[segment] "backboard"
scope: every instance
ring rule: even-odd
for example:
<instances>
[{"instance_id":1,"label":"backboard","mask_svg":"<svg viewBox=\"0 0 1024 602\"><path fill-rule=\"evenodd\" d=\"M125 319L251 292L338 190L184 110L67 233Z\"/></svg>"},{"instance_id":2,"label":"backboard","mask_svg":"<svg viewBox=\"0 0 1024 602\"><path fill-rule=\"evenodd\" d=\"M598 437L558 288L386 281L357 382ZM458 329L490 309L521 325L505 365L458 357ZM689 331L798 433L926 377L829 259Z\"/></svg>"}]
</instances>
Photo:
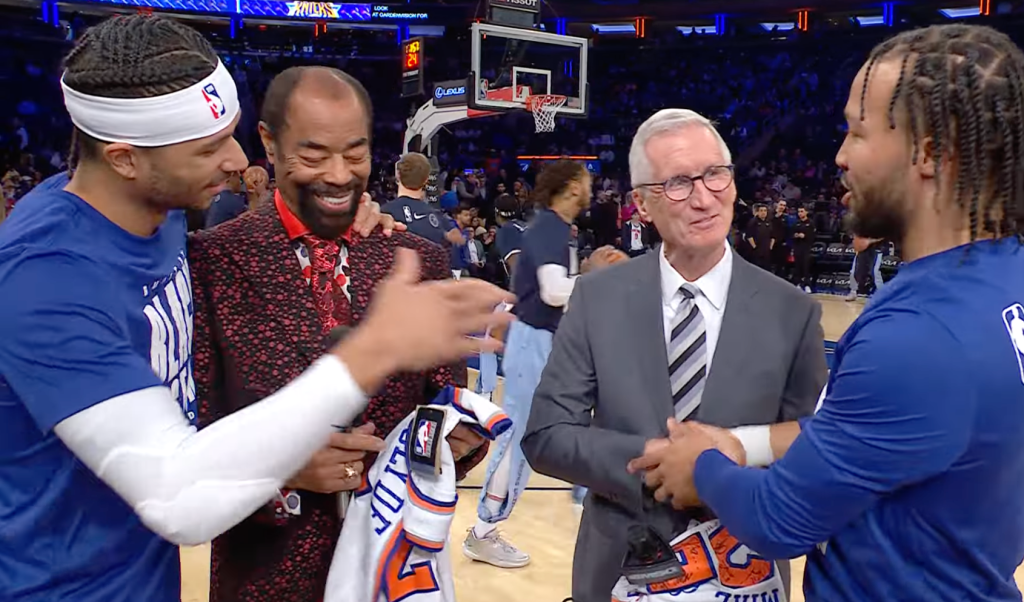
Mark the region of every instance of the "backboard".
<instances>
[{"instance_id":1,"label":"backboard","mask_svg":"<svg viewBox=\"0 0 1024 602\"><path fill-rule=\"evenodd\" d=\"M558 117L586 117L588 110L587 75L588 39L554 34L538 30L518 28L482 23L473 23L471 31L471 71L468 81L467 99L470 109L490 111L503 111L526 108L526 100L530 94L555 94L567 97L567 101L557 112Z\"/></svg>"}]
</instances>

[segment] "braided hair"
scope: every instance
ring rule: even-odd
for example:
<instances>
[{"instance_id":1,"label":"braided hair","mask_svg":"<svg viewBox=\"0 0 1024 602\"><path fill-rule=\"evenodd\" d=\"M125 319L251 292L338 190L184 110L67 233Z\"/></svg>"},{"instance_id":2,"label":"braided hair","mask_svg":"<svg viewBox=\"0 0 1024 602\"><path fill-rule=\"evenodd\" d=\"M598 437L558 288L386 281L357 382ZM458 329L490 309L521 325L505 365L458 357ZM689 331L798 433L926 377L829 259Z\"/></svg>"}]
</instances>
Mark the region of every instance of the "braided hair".
<instances>
[{"instance_id":1,"label":"braided hair","mask_svg":"<svg viewBox=\"0 0 1024 602\"><path fill-rule=\"evenodd\" d=\"M532 201L538 205L549 207L556 198L566 191L571 182L581 180L587 172L585 165L568 159L559 159L544 166L542 170L538 175L532 194Z\"/></svg>"},{"instance_id":2,"label":"braided hair","mask_svg":"<svg viewBox=\"0 0 1024 602\"><path fill-rule=\"evenodd\" d=\"M984 231L1000 237L1013 236L1024 243L1024 158L1024 53L1004 34L988 27L956 24L935 26L902 33L875 47L868 59L861 96L860 118L864 120L864 100L872 67L881 60L900 60L900 73L888 109L889 128L896 129L896 112L898 108L907 115L913 147L912 160L916 165L922 139L930 137L933 143L937 178L949 157L956 157L955 202L968 213L972 242Z\"/></svg>"},{"instance_id":3,"label":"braided hair","mask_svg":"<svg viewBox=\"0 0 1024 602\"><path fill-rule=\"evenodd\" d=\"M202 80L216 69L219 59L209 42L197 31L176 21L158 16L132 15L114 17L88 30L65 59L63 80L67 86L80 93L109 98L144 98L160 96L184 89ZM80 156L89 159L97 157L100 141L74 128L69 168L74 169Z\"/></svg>"}]
</instances>

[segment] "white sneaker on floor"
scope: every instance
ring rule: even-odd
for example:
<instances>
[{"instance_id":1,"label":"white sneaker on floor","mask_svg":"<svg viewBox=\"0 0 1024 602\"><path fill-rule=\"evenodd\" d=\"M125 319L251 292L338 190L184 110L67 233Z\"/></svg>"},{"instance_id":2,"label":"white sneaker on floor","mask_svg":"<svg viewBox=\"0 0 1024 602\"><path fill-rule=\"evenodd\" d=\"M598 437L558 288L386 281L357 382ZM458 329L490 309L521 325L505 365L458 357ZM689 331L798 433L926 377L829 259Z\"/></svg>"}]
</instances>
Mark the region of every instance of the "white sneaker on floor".
<instances>
[{"instance_id":1,"label":"white sneaker on floor","mask_svg":"<svg viewBox=\"0 0 1024 602\"><path fill-rule=\"evenodd\" d=\"M462 547L465 556L472 560L487 563L500 568L521 568L530 563L530 556L503 538L497 529L493 530L486 537L478 538L472 528L470 528Z\"/></svg>"},{"instance_id":2,"label":"white sneaker on floor","mask_svg":"<svg viewBox=\"0 0 1024 602\"><path fill-rule=\"evenodd\" d=\"M859 298L858 297L857 293L853 293L851 292L845 297L845 301L850 302L855 301Z\"/></svg>"}]
</instances>

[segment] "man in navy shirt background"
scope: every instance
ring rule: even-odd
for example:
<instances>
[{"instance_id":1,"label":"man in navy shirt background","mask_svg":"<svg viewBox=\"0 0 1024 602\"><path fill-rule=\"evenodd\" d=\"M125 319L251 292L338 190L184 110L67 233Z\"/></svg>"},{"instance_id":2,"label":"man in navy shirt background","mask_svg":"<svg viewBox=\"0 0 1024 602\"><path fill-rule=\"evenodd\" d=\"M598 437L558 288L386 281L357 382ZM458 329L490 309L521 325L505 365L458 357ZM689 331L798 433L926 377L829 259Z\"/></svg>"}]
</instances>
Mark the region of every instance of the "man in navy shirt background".
<instances>
[{"instance_id":1,"label":"man in navy shirt background","mask_svg":"<svg viewBox=\"0 0 1024 602\"><path fill-rule=\"evenodd\" d=\"M522 247L522 239L528 225L521 219L521 210L518 201L510 194L505 193L498 196L495 200L496 223L499 227L495 240L496 245L505 273L507 283L511 285L512 275Z\"/></svg>"},{"instance_id":2,"label":"man in navy shirt background","mask_svg":"<svg viewBox=\"0 0 1024 602\"><path fill-rule=\"evenodd\" d=\"M429 178L431 167L426 156L414 152L403 155L396 165L396 178L398 185L398 197L382 207L382 211L390 215L398 222L404 223L410 232L441 245L448 243L454 245L466 244L461 232L456 228L449 228L449 223L443 214L425 201L425 187Z\"/></svg>"},{"instance_id":3,"label":"man in navy shirt background","mask_svg":"<svg viewBox=\"0 0 1024 602\"><path fill-rule=\"evenodd\" d=\"M463 546L464 554L471 559L503 568L523 567L530 562L530 556L502 538L496 530L497 524L509 517L529 478L530 470L520 446L524 427L529 416L533 395L550 352L553 337L579 274L626 258L625 254L611 247L599 249L580 267L575 247L570 247L570 225L582 211L591 205L591 177L584 164L562 159L546 165L537 178L532 200L541 207L524 234L512 284L518 302L512 310L518 319L509 329L503 367L505 377L503 407L515 425L496 440L487 471L478 509L479 522L469 532Z\"/></svg>"},{"instance_id":4,"label":"man in navy shirt background","mask_svg":"<svg viewBox=\"0 0 1024 602\"><path fill-rule=\"evenodd\" d=\"M631 471L642 472L656 499L679 508L704 502L741 543L772 559L808 554L803 590L808 601L921 600L1021 600L1013 575L1024 556L1024 449L1019 438L1024 429L1024 186L1020 171L1024 134L1024 54L1006 35L982 26L942 25L903 33L876 47L853 82L845 112L850 129L836 160L844 173L852 229L859 236L899 241L906 264L867 306L840 341L819 412L813 418L733 433L691 423L670 425L668 443L630 463ZM767 470L738 466L753 457L774 461ZM949 83L966 81L967 91Z\"/></svg>"}]
</instances>

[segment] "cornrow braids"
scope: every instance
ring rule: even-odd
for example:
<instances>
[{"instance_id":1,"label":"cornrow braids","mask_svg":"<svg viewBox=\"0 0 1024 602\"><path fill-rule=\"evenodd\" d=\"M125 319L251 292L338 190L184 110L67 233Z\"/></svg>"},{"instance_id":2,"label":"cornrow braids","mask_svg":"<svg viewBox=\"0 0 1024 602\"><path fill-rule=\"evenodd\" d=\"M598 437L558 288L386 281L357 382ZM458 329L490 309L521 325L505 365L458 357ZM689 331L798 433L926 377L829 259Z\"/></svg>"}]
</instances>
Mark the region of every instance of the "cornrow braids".
<instances>
[{"instance_id":1,"label":"cornrow braids","mask_svg":"<svg viewBox=\"0 0 1024 602\"><path fill-rule=\"evenodd\" d=\"M538 175L532 194L532 200L535 204L550 207L554 199L564 192L572 181L580 180L586 172L586 168L583 164L567 159L560 159L546 165Z\"/></svg>"},{"instance_id":2,"label":"cornrow braids","mask_svg":"<svg viewBox=\"0 0 1024 602\"><path fill-rule=\"evenodd\" d=\"M954 158L956 162L954 201L969 215L972 242L986 231L1001 237L1013 236L1024 243L1024 175L1019 168L1024 162L1024 53L1004 34L989 27L955 24L929 27L900 34L877 46L868 58L861 98L861 120L864 116L864 100L871 70L879 60L900 60L900 74L889 104L889 122L892 129L897 127L895 112L898 108L907 115L913 150L912 161L917 163L923 139L931 138L938 175L949 166L943 159Z\"/></svg>"},{"instance_id":3,"label":"cornrow braids","mask_svg":"<svg viewBox=\"0 0 1024 602\"><path fill-rule=\"evenodd\" d=\"M199 32L176 21L158 16L133 15L114 17L88 30L65 58L63 80L67 86L81 93L108 98L146 98L168 94L196 84L215 70L219 60L212 46ZM99 145L99 141L75 128L72 138L70 169L74 168L80 157L94 158Z\"/></svg>"}]
</instances>

